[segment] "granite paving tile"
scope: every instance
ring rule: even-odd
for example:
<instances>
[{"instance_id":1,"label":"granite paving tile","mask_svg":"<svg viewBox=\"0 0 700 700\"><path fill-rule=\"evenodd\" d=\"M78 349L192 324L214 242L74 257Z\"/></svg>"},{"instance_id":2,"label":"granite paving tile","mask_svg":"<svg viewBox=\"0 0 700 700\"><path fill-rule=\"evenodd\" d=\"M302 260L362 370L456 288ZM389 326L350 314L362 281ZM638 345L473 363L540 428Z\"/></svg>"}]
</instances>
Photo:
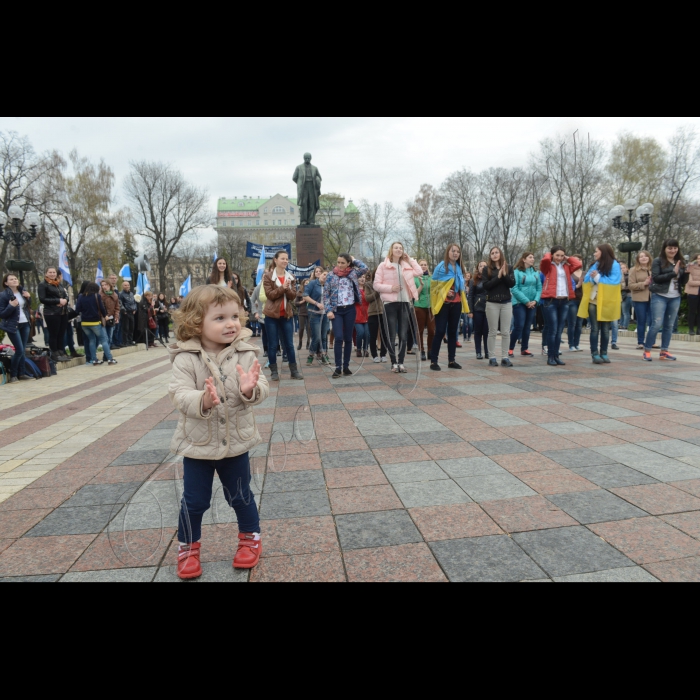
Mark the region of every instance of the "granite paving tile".
<instances>
[{"instance_id":1,"label":"granite paving tile","mask_svg":"<svg viewBox=\"0 0 700 700\"><path fill-rule=\"evenodd\" d=\"M321 453L332 452L349 452L362 451L367 449L367 444L365 440L361 438L349 438L327 439L319 441L319 450Z\"/></svg>"},{"instance_id":2,"label":"granite paving tile","mask_svg":"<svg viewBox=\"0 0 700 700\"><path fill-rule=\"evenodd\" d=\"M408 448L404 447L396 448L384 448L376 449L372 452L376 458L376 462L383 466L388 465L431 461L426 452L418 446Z\"/></svg>"},{"instance_id":3,"label":"granite paving tile","mask_svg":"<svg viewBox=\"0 0 700 700\"><path fill-rule=\"evenodd\" d=\"M170 453L169 449L163 449L149 450L125 452L112 462L110 466L115 467L119 467L139 465L150 464L159 464L165 460Z\"/></svg>"},{"instance_id":4,"label":"granite paving tile","mask_svg":"<svg viewBox=\"0 0 700 700\"><path fill-rule=\"evenodd\" d=\"M631 434L627 433L621 438L605 433L598 432L596 433L572 435L568 436L569 441L575 446L590 448L605 446L624 445ZM556 444L559 448L564 446L558 440Z\"/></svg>"},{"instance_id":5,"label":"granite paving tile","mask_svg":"<svg viewBox=\"0 0 700 700\"><path fill-rule=\"evenodd\" d=\"M403 507L393 488L388 486L377 486L356 488L334 489L329 492L332 509L335 515L384 511L400 509Z\"/></svg>"},{"instance_id":6,"label":"granite paving tile","mask_svg":"<svg viewBox=\"0 0 700 700\"><path fill-rule=\"evenodd\" d=\"M680 458L685 457L700 456L700 447L680 440L667 440L655 442L639 443L639 446L644 448L671 458Z\"/></svg>"},{"instance_id":7,"label":"granite paving tile","mask_svg":"<svg viewBox=\"0 0 700 700\"><path fill-rule=\"evenodd\" d=\"M86 469L84 470L78 470L52 471L33 482L26 487L28 489L51 489L56 488L66 490L70 489L74 492L81 488L88 483L99 470L93 473L93 470Z\"/></svg>"},{"instance_id":8,"label":"granite paving tile","mask_svg":"<svg viewBox=\"0 0 700 700\"><path fill-rule=\"evenodd\" d=\"M268 473L265 479L264 488L264 493L268 494L322 490L326 487L323 471L298 471L300 472L280 473Z\"/></svg>"},{"instance_id":9,"label":"granite paving tile","mask_svg":"<svg viewBox=\"0 0 700 700\"><path fill-rule=\"evenodd\" d=\"M11 546L17 540L13 539L0 539L0 554Z\"/></svg>"},{"instance_id":10,"label":"granite paving tile","mask_svg":"<svg viewBox=\"0 0 700 700\"><path fill-rule=\"evenodd\" d=\"M141 464L143 465L126 466L122 467L106 468L89 481L90 485L101 484L124 484L140 482L143 483L158 469L159 465L155 464Z\"/></svg>"},{"instance_id":11,"label":"granite paving tile","mask_svg":"<svg viewBox=\"0 0 700 700\"><path fill-rule=\"evenodd\" d=\"M54 511L27 533L27 537L46 537L93 534L100 533L119 512L123 505L102 505L77 508L62 507Z\"/></svg>"},{"instance_id":12,"label":"granite paving tile","mask_svg":"<svg viewBox=\"0 0 700 700\"><path fill-rule=\"evenodd\" d=\"M60 580L61 583L148 583L152 582L158 570L156 566L151 568L123 569L118 570L98 571L69 573L63 576Z\"/></svg>"},{"instance_id":13,"label":"granite paving tile","mask_svg":"<svg viewBox=\"0 0 700 700\"><path fill-rule=\"evenodd\" d=\"M700 582L700 556L680 560L649 564L645 568L654 576L661 581L667 583L696 583Z\"/></svg>"},{"instance_id":14,"label":"granite paving tile","mask_svg":"<svg viewBox=\"0 0 700 700\"><path fill-rule=\"evenodd\" d=\"M251 583L272 583L276 582L297 583L342 583L347 581L340 553L334 552L325 552L299 556L264 558L251 575Z\"/></svg>"},{"instance_id":15,"label":"granite paving tile","mask_svg":"<svg viewBox=\"0 0 700 700\"><path fill-rule=\"evenodd\" d=\"M322 454L322 463L324 469L344 468L354 467L377 466L377 461L373 453L368 450L358 450L360 451L329 453Z\"/></svg>"},{"instance_id":16,"label":"granite paving tile","mask_svg":"<svg viewBox=\"0 0 700 700\"><path fill-rule=\"evenodd\" d=\"M0 578L0 583L55 583L59 581L62 575L58 574L59 575L36 576L18 577L4 578Z\"/></svg>"},{"instance_id":17,"label":"granite paving tile","mask_svg":"<svg viewBox=\"0 0 700 700\"><path fill-rule=\"evenodd\" d=\"M263 558L305 555L322 552L332 552L339 551L339 545L336 532L334 518L328 517L319 517L266 521L263 530Z\"/></svg>"},{"instance_id":18,"label":"granite paving tile","mask_svg":"<svg viewBox=\"0 0 700 700\"><path fill-rule=\"evenodd\" d=\"M700 499L666 484L653 484L615 489L611 491L618 496L653 515L661 515L679 513L691 511L700 511Z\"/></svg>"},{"instance_id":19,"label":"granite paving tile","mask_svg":"<svg viewBox=\"0 0 700 700\"><path fill-rule=\"evenodd\" d=\"M389 481L393 484L434 481L449 480L448 475L434 462L429 461L427 462L418 462L402 464L384 465L382 469Z\"/></svg>"},{"instance_id":20,"label":"granite paving tile","mask_svg":"<svg viewBox=\"0 0 700 700\"><path fill-rule=\"evenodd\" d=\"M58 507L70 497L77 490L73 487L56 487L52 488L31 489L27 488L15 494L5 501L0 504L0 512L25 510L44 509L53 509Z\"/></svg>"},{"instance_id":21,"label":"granite paving tile","mask_svg":"<svg viewBox=\"0 0 700 700\"><path fill-rule=\"evenodd\" d=\"M121 503L126 503L136 492L143 485L139 482L126 483L93 485L85 486L79 491L62 506L71 508L91 506L110 505Z\"/></svg>"},{"instance_id":22,"label":"granite paving tile","mask_svg":"<svg viewBox=\"0 0 700 700\"><path fill-rule=\"evenodd\" d=\"M135 531L119 531L101 534L86 550L70 569L71 572L102 571L116 569L129 569L155 566L159 564L168 549L175 533L174 529L155 529Z\"/></svg>"},{"instance_id":23,"label":"granite paving tile","mask_svg":"<svg viewBox=\"0 0 700 700\"><path fill-rule=\"evenodd\" d=\"M14 511L10 511L0 512L0 532L4 538L11 540L19 538L23 536L52 512L50 509L34 509L36 510Z\"/></svg>"},{"instance_id":24,"label":"granite paving tile","mask_svg":"<svg viewBox=\"0 0 700 700\"><path fill-rule=\"evenodd\" d=\"M656 480L631 468L616 464L608 464L608 465L597 467L571 467L572 471L588 481L606 489L617 488L658 483Z\"/></svg>"},{"instance_id":25,"label":"granite paving tile","mask_svg":"<svg viewBox=\"0 0 700 700\"><path fill-rule=\"evenodd\" d=\"M662 520L683 532L696 539L700 540L700 512L691 512L687 513L661 516Z\"/></svg>"},{"instance_id":26,"label":"granite paving tile","mask_svg":"<svg viewBox=\"0 0 700 700\"><path fill-rule=\"evenodd\" d=\"M468 478L477 476L498 475L503 475L508 473L494 461L486 457L475 457L473 458L446 460L442 460L437 464L446 474L455 479Z\"/></svg>"},{"instance_id":27,"label":"granite paving tile","mask_svg":"<svg viewBox=\"0 0 700 700\"><path fill-rule=\"evenodd\" d=\"M464 478L455 480L470 497L474 501L478 503L537 495L534 491L517 478L508 473Z\"/></svg>"},{"instance_id":28,"label":"granite paving tile","mask_svg":"<svg viewBox=\"0 0 700 700\"><path fill-rule=\"evenodd\" d=\"M580 574L554 578L555 583L659 583L659 580L640 567L628 567L626 568L618 569L587 574Z\"/></svg>"},{"instance_id":29,"label":"granite paving tile","mask_svg":"<svg viewBox=\"0 0 700 700\"><path fill-rule=\"evenodd\" d=\"M636 563L641 565L700 556L700 542L697 541L657 518L649 517L640 519L599 524L589 526L592 531L623 553Z\"/></svg>"},{"instance_id":30,"label":"granite paving tile","mask_svg":"<svg viewBox=\"0 0 700 700\"><path fill-rule=\"evenodd\" d=\"M23 538L18 540L0 555L0 577L13 577L42 576L52 574L61 574L66 573L94 539L95 535L70 536L35 538Z\"/></svg>"},{"instance_id":31,"label":"granite paving tile","mask_svg":"<svg viewBox=\"0 0 700 700\"><path fill-rule=\"evenodd\" d=\"M458 504L452 505L410 509L410 514L426 541L441 541L455 539L464 539L503 534L501 529L484 512L477 504Z\"/></svg>"},{"instance_id":32,"label":"granite paving tile","mask_svg":"<svg viewBox=\"0 0 700 700\"><path fill-rule=\"evenodd\" d=\"M523 473L527 473L545 471L555 471L561 468L559 464L550 460L539 453L533 452L527 454L504 455L496 456L492 460L512 474L517 475Z\"/></svg>"},{"instance_id":33,"label":"granite paving tile","mask_svg":"<svg viewBox=\"0 0 700 700\"><path fill-rule=\"evenodd\" d=\"M670 484L670 485L685 492L697 497L700 497L700 478L695 480L684 481L674 482Z\"/></svg>"},{"instance_id":34,"label":"granite paving tile","mask_svg":"<svg viewBox=\"0 0 700 700\"><path fill-rule=\"evenodd\" d=\"M481 506L489 516L507 533L513 533L552 529L564 527L575 526L579 524L551 502L540 496L502 500L485 503Z\"/></svg>"},{"instance_id":35,"label":"granite paving tile","mask_svg":"<svg viewBox=\"0 0 700 700\"><path fill-rule=\"evenodd\" d=\"M561 450L546 452L542 454L547 458L566 468L587 467L594 467L615 464L615 460L592 450L586 449L578 449L574 450Z\"/></svg>"},{"instance_id":36,"label":"granite paving tile","mask_svg":"<svg viewBox=\"0 0 700 700\"><path fill-rule=\"evenodd\" d=\"M168 566L160 568L154 580L157 583L178 583L182 584L201 583L247 583L249 578L249 572L245 571L238 571L234 570L230 561L220 561L222 562L209 563L203 565L203 577L194 581L182 582L177 576L177 566Z\"/></svg>"},{"instance_id":37,"label":"granite paving tile","mask_svg":"<svg viewBox=\"0 0 700 700\"><path fill-rule=\"evenodd\" d=\"M376 449L406 447L413 447L417 445L417 442L409 435L405 433L399 435L379 436L369 436L365 438L367 446L372 450Z\"/></svg>"},{"instance_id":38,"label":"granite paving tile","mask_svg":"<svg viewBox=\"0 0 700 700\"><path fill-rule=\"evenodd\" d=\"M446 583L447 579L437 563L428 546L424 544L409 544L399 546L374 549L349 551L344 556L349 582L364 583L380 583L384 582L399 583Z\"/></svg>"},{"instance_id":39,"label":"granite paving tile","mask_svg":"<svg viewBox=\"0 0 700 700\"><path fill-rule=\"evenodd\" d=\"M552 472L544 472L519 474L519 478L536 492L545 496L568 493L574 493L586 491L593 491L599 489L596 485L589 482L585 479L567 470L560 469Z\"/></svg>"},{"instance_id":40,"label":"granite paving tile","mask_svg":"<svg viewBox=\"0 0 700 700\"><path fill-rule=\"evenodd\" d=\"M406 508L413 508L456 504L461 503L471 503L472 499L452 480L415 483L404 483L394 484L394 488Z\"/></svg>"},{"instance_id":41,"label":"granite paving tile","mask_svg":"<svg viewBox=\"0 0 700 700\"><path fill-rule=\"evenodd\" d=\"M643 517L648 514L605 490L600 490L581 493L572 493L548 496L550 501L584 525Z\"/></svg>"},{"instance_id":42,"label":"granite paving tile","mask_svg":"<svg viewBox=\"0 0 700 700\"><path fill-rule=\"evenodd\" d=\"M587 529L582 527L571 527L544 531L517 533L513 535L514 541L526 552L552 577L558 577L576 574L582 574L627 567L634 565L628 558L600 539Z\"/></svg>"},{"instance_id":43,"label":"granite paving tile","mask_svg":"<svg viewBox=\"0 0 700 700\"><path fill-rule=\"evenodd\" d=\"M441 445L420 445L424 450L430 459L437 461L442 460L458 459L481 456L481 454L467 442Z\"/></svg>"},{"instance_id":44,"label":"granite paving tile","mask_svg":"<svg viewBox=\"0 0 700 700\"><path fill-rule=\"evenodd\" d=\"M346 551L418 543L422 543L422 537L407 512L398 510L382 512L336 516L336 523L342 549Z\"/></svg>"},{"instance_id":45,"label":"granite paving tile","mask_svg":"<svg viewBox=\"0 0 700 700\"><path fill-rule=\"evenodd\" d=\"M472 446L488 457L489 456L515 454L522 454L529 453L531 450L520 442L513 440L506 439L504 440L470 440Z\"/></svg>"},{"instance_id":46,"label":"granite paving tile","mask_svg":"<svg viewBox=\"0 0 700 700\"><path fill-rule=\"evenodd\" d=\"M353 488L367 486L381 486L389 484L384 473L380 467L362 467L339 469L330 469L325 472L327 487L331 489Z\"/></svg>"},{"instance_id":47,"label":"granite paving tile","mask_svg":"<svg viewBox=\"0 0 700 700\"><path fill-rule=\"evenodd\" d=\"M306 517L331 515L331 511L327 490L319 490L294 493L264 494L260 511L262 520L276 520Z\"/></svg>"},{"instance_id":48,"label":"granite paving tile","mask_svg":"<svg viewBox=\"0 0 700 700\"><path fill-rule=\"evenodd\" d=\"M487 537L430 543L430 548L451 582L514 582L543 579L545 576L541 568L515 544L511 538L504 536L491 536Z\"/></svg>"},{"instance_id":49,"label":"granite paving tile","mask_svg":"<svg viewBox=\"0 0 700 700\"><path fill-rule=\"evenodd\" d=\"M463 439L459 436L459 431L456 427L455 432L446 430L430 432L415 431L411 430L409 434L412 439L419 445L427 449L428 446L439 445L458 445L464 443Z\"/></svg>"}]
</instances>

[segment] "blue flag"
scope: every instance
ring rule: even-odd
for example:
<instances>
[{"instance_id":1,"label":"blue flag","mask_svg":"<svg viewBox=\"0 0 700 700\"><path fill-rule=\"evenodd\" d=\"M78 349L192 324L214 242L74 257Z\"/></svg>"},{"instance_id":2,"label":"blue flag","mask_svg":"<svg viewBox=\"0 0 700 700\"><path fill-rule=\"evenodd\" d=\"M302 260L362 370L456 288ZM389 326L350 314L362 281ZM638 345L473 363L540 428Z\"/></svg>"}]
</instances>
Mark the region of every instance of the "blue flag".
<instances>
[{"instance_id":1,"label":"blue flag","mask_svg":"<svg viewBox=\"0 0 700 700\"><path fill-rule=\"evenodd\" d=\"M218 252L215 252L214 255L213 262L216 263L218 259Z\"/></svg>"},{"instance_id":2,"label":"blue flag","mask_svg":"<svg viewBox=\"0 0 700 700\"><path fill-rule=\"evenodd\" d=\"M130 265L125 264L118 275L125 281L132 282L132 277Z\"/></svg>"},{"instance_id":3,"label":"blue flag","mask_svg":"<svg viewBox=\"0 0 700 700\"><path fill-rule=\"evenodd\" d=\"M136 290L136 294L142 297L144 293L143 284L142 280L143 276L140 272L137 278Z\"/></svg>"},{"instance_id":4,"label":"blue flag","mask_svg":"<svg viewBox=\"0 0 700 700\"><path fill-rule=\"evenodd\" d=\"M144 273L139 273L137 281L137 285L136 290L137 294L143 297L146 292L151 291L151 287L147 275Z\"/></svg>"},{"instance_id":5,"label":"blue flag","mask_svg":"<svg viewBox=\"0 0 700 700\"><path fill-rule=\"evenodd\" d=\"M185 281L180 288L180 292L179 294L182 298L186 298L191 291L191 276L189 276Z\"/></svg>"},{"instance_id":6,"label":"blue flag","mask_svg":"<svg viewBox=\"0 0 700 700\"><path fill-rule=\"evenodd\" d=\"M68 261L65 241L61 232L60 234L59 259L59 268L63 275L64 280L68 283L69 287L73 285Z\"/></svg>"},{"instance_id":7,"label":"blue flag","mask_svg":"<svg viewBox=\"0 0 700 700\"><path fill-rule=\"evenodd\" d=\"M257 270L256 285L259 285L262 281L263 276L265 272L266 266L266 258L265 247L263 246L261 253L261 258Z\"/></svg>"},{"instance_id":8,"label":"blue flag","mask_svg":"<svg viewBox=\"0 0 700 700\"><path fill-rule=\"evenodd\" d=\"M104 279L102 264L101 260L98 260L98 265L96 278L96 282L99 286Z\"/></svg>"}]
</instances>

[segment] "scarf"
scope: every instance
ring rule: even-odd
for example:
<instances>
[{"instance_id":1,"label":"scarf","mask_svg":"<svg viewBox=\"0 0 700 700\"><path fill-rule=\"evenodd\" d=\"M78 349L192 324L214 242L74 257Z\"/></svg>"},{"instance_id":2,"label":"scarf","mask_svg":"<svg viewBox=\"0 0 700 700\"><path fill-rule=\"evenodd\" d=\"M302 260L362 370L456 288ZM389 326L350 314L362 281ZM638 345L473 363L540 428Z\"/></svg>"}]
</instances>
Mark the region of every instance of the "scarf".
<instances>
[{"instance_id":1,"label":"scarf","mask_svg":"<svg viewBox=\"0 0 700 700\"><path fill-rule=\"evenodd\" d=\"M105 291L104 293L108 296L112 296L114 293L114 291Z\"/></svg>"},{"instance_id":2,"label":"scarf","mask_svg":"<svg viewBox=\"0 0 700 700\"><path fill-rule=\"evenodd\" d=\"M443 283L453 281L455 290L458 293L464 292L466 288L464 277L461 268L451 264L447 270L445 267L444 261L436 269L433 276L433 280Z\"/></svg>"},{"instance_id":3,"label":"scarf","mask_svg":"<svg viewBox=\"0 0 700 700\"><path fill-rule=\"evenodd\" d=\"M60 286L60 284L58 280L49 280L49 279L45 277L45 281L49 284L53 286L58 287Z\"/></svg>"},{"instance_id":4,"label":"scarf","mask_svg":"<svg viewBox=\"0 0 700 700\"><path fill-rule=\"evenodd\" d=\"M353 270L354 269L353 267L349 267L343 270L341 270L337 267L334 268L334 273L337 277L342 278L347 278Z\"/></svg>"}]
</instances>

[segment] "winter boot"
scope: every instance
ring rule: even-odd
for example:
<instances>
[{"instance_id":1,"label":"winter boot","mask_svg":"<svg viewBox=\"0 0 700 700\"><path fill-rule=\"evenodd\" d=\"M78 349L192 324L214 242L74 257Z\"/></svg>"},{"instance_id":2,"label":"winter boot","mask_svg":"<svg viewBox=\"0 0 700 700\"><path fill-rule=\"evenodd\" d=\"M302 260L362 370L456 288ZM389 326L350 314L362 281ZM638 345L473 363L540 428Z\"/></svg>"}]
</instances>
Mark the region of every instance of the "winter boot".
<instances>
[{"instance_id":1,"label":"winter boot","mask_svg":"<svg viewBox=\"0 0 700 700\"><path fill-rule=\"evenodd\" d=\"M278 371L278 367L275 363L275 365L270 365L269 370L270 368L271 376L271 381L276 382L280 381L280 379Z\"/></svg>"},{"instance_id":2,"label":"winter boot","mask_svg":"<svg viewBox=\"0 0 700 700\"><path fill-rule=\"evenodd\" d=\"M291 373L291 378L294 380L303 380L304 378L300 372L296 363L292 363L289 365Z\"/></svg>"}]
</instances>

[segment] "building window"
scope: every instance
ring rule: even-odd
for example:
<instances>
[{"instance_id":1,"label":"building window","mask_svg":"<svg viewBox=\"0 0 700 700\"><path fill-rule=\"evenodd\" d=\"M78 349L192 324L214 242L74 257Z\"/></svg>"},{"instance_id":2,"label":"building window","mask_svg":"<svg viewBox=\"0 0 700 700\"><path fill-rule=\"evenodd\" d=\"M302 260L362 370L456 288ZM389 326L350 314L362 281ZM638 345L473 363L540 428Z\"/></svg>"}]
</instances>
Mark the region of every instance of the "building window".
<instances>
[{"instance_id":1,"label":"building window","mask_svg":"<svg viewBox=\"0 0 700 700\"><path fill-rule=\"evenodd\" d=\"M264 223L265 226L267 227L269 225L267 219Z\"/></svg>"},{"instance_id":2,"label":"building window","mask_svg":"<svg viewBox=\"0 0 700 700\"><path fill-rule=\"evenodd\" d=\"M278 206L273 209L273 213L277 213L281 214L282 213L286 213L286 212L285 208Z\"/></svg>"},{"instance_id":3,"label":"building window","mask_svg":"<svg viewBox=\"0 0 700 700\"><path fill-rule=\"evenodd\" d=\"M294 208L295 207L291 207L290 210L290 214L294 215L293 214L295 213Z\"/></svg>"},{"instance_id":4,"label":"building window","mask_svg":"<svg viewBox=\"0 0 700 700\"><path fill-rule=\"evenodd\" d=\"M287 223L287 220L284 220L284 224L286 227Z\"/></svg>"},{"instance_id":5,"label":"building window","mask_svg":"<svg viewBox=\"0 0 700 700\"><path fill-rule=\"evenodd\" d=\"M268 210L267 206L264 210L264 214L266 215L268 214Z\"/></svg>"},{"instance_id":6,"label":"building window","mask_svg":"<svg viewBox=\"0 0 700 700\"><path fill-rule=\"evenodd\" d=\"M279 220L278 223L279 226L282 226L282 220Z\"/></svg>"}]
</instances>

